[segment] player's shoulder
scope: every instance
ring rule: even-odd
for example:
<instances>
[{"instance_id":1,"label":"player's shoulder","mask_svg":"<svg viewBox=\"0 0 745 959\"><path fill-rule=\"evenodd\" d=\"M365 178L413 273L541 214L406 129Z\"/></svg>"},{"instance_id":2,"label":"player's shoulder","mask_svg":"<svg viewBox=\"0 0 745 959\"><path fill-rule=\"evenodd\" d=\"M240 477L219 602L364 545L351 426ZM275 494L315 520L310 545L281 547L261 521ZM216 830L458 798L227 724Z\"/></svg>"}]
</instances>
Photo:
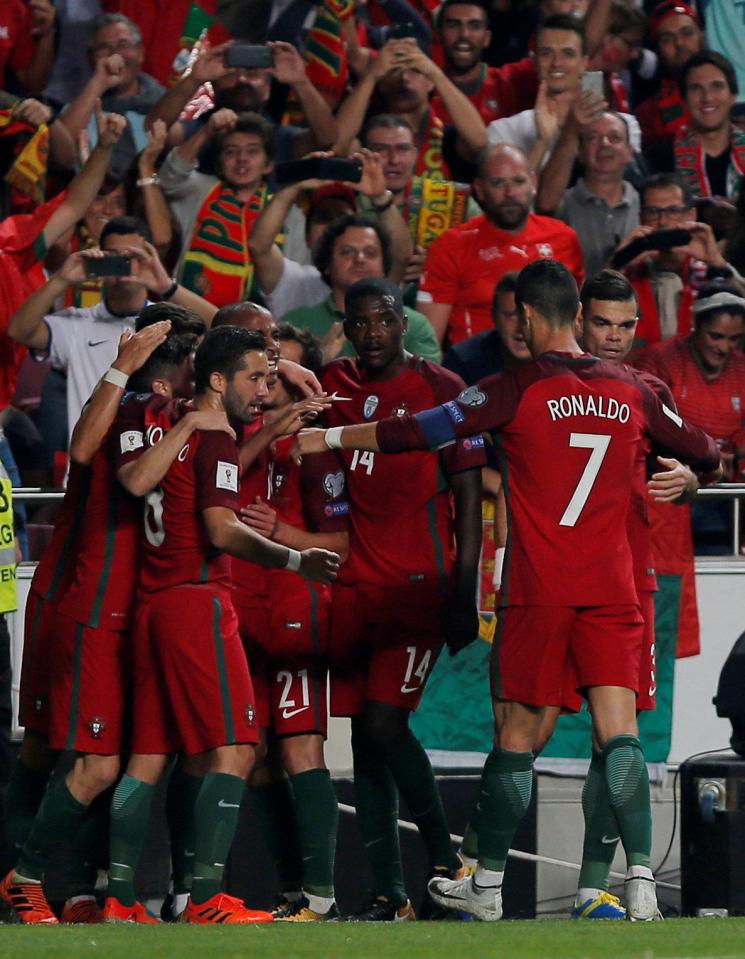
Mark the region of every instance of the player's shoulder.
<instances>
[{"instance_id":1,"label":"player's shoulder","mask_svg":"<svg viewBox=\"0 0 745 959\"><path fill-rule=\"evenodd\" d=\"M359 379L359 370L355 359L351 357L340 357L323 366L318 377L326 390L330 384L337 384L341 382L357 382Z\"/></svg>"},{"instance_id":2,"label":"player's shoulder","mask_svg":"<svg viewBox=\"0 0 745 959\"><path fill-rule=\"evenodd\" d=\"M642 382L654 392L658 396L666 400L670 397L670 391L668 385L656 375L647 370L630 367L624 367L634 378Z\"/></svg>"},{"instance_id":3,"label":"player's shoulder","mask_svg":"<svg viewBox=\"0 0 745 959\"><path fill-rule=\"evenodd\" d=\"M414 354L408 361L408 368L419 376L431 387L436 398L442 397L449 399L458 395L465 387L465 383L459 375L437 363Z\"/></svg>"}]
</instances>

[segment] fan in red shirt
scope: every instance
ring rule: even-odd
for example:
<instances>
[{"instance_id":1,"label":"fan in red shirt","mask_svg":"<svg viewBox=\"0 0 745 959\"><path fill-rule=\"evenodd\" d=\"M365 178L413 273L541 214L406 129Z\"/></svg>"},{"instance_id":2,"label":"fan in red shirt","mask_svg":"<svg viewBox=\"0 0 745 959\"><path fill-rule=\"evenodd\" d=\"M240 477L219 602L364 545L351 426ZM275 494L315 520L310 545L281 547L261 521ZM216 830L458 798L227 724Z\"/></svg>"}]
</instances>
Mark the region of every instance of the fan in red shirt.
<instances>
[{"instance_id":1,"label":"fan in red shirt","mask_svg":"<svg viewBox=\"0 0 745 959\"><path fill-rule=\"evenodd\" d=\"M487 9L480 3L471 3L466 0L447 0L438 10L437 19L438 31L444 55L444 68L447 75L475 106L486 125L500 117L510 116L533 107L538 89L538 81L533 57L528 57L496 67L490 66L481 60L491 41ZM446 125L453 122L440 96L437 92L430 102L432 110Z\"/></svg>"},{"instance_id":2,"label":"fan in red shirt","mask_svg":"<svg viewBox=\"0 0 745 959\"><path fill-rule=\"evenodd\" d=\"M272 567L293 569L310 578L329 583L338 569L338 555L317 549L298 551L275 545L248 530L238 519L239 457L234 434L225 416L240 424L254 420L267 393L268 366L263 335L228 325L209 332L195 354L195 411L212 414L218 428L214 432L197 431L185 442L176 435L178 427L167 431L120 423L119 434L121 455L117 475L129 493L146 496L145 537L140 583L142 594L134 630L134 688L132 756L112 802L110 895L104 913L112 919L135 920L145 912L135 899L133 876L147 828L147 814L154 789L173 751L203 756L207 770L195 801L194 874L183 919L193 923L247 923L272 920L270 914L248 910L240 900L221 892L222 876L236 826L245 780L253 764L258 730L252 685L230 596L232 554ZM176 455L165 475L156 475L142 465L152 442ZM186 610L190 629L183 629Z\"/></svg>"},{"instance_id":3,"label":"fan in red shirt","mask_svg":"<svg viewBox=\"0 0 745 959\"><path fill-rule=\"evenodd\" d=\"M501 885L509 844L530 802L534 748L546 705L561 705L568 668L576 670L577 684L590 700L595 735L603 753L607 786L627 858L626 896L629 919L648 920L658 916L654 879L650 869L651 813L646 766L636 731L635 709L643 628L625 525L640 445L646 437L706 472L719 468L718 447L705 433L684 423L636 376L582 353L573 335L579 312L578 288L565 265L543 259L522 269L515 292L521 331L535 360L518 369L485 379L438 408L369 425L300 433L299 451L305 453L325 447L397 453L419 449L436 449L478 432L490 431L503 454L511 532L502 579L502 610L492 652L492 681L498 744L484 766L480 797L479 861L474 876L461 880L431 879L428 890L437 903L490 921L502 918Z\"/></svg>"},{"instance_id":4,"label":"fan in red shirt","mask_svg":"<svg viewBox=\"0 0 745 959\"><path fill-rule=\"evenodd\" d=\"M454 344L492 328L491 309L495 287L501 276L540 258L555 258L566 264L579 284L584 278L582 251L575 231L558 220L530 213L535 183L524 154L516 147L500 144L487 149L480 164L478 177L474 182L474 192L485 213L445 232L430 247L425 263L417 299L417 307L428 317L441 341Z\"/></svg>"},{"instance_id":5,"label":"fan in red shirt","mask_svg":"<svg viewBox=\"0 0 745 959\"><path fill-rule=\"evenodd\" d=\"M480 468L484 462L483 439L475 435L439 456L414 453L400 459L366 453L345 455L337 468L345 473L350 505L350 554L333 589L330 658L332 715L351 716L358 818L373 872L375 900L354 918L369 921L413 919L403 880L397 834L395 793L385 783L394 780L426 842L432 871L452 875L460 865L451 843L430 763L408 725L445 639L453 652L478 635L475 601L480 539ZM463 384L454 374L404 351L405 322L399 289L385 279L360 280L347 291L345 332L357 351L358 360L341 359L327 366L320 377L327 392L338 397L326 418L333 427L368 421L379 413L403 415L455 396ZM380 791L388 797L385 808L373 809ZM332 473L328 483L341 485L342 474Z\"/></svg>"},{"instance_id":6,"label":"fan in red shirt","mask_svg":"<svg viewBox=\"0 0 745 959\"><path fill-rule=\"evenodd\" d=\"M6 89L6 70L12 70L28 96L40 95L47 83L54 61L54 40L55 10L51 0L34 0L30 3L19 0L4 0L0 9L0 89Z\"/></svg>"}]
</instances>

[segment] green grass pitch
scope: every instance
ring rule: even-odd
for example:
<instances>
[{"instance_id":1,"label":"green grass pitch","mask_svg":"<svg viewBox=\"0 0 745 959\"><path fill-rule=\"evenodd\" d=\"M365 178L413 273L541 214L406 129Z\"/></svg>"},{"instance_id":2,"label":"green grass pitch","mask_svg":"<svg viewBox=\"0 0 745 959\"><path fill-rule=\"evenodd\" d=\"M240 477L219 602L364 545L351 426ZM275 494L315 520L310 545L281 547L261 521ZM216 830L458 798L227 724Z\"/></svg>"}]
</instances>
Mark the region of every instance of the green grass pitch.
<instances>
[{"instance_id":1,"label":"green grass pitch","mask_svg":"<svg viewBox=\"0 0 745 959\"><path fill-rule=\"evenodd\" d=\"M28 959L256 959L415 959L593 959L741 959L745 954L745 919L683 919L647 924L553 921L482 923L412 923L376 925L348 924L290 926L283 924L242 927L194 927L170 925L157 928L128 926L70 926L55 928L0 927L0 956Z\"/></svg>"}]
</instances>

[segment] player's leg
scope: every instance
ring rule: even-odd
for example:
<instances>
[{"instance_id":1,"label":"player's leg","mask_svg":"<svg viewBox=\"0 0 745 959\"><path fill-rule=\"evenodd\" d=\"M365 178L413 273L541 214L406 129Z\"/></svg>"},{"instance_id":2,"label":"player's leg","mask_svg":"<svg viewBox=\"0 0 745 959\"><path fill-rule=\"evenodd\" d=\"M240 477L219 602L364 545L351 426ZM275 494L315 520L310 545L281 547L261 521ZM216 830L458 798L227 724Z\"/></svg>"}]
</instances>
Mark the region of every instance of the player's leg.
<instances>
[{"instance_id":1,"label":"player's leg","mask_svg":"<svg viewBox=\"0 0 745 959\"><path fill-rule=\"evenodd\" d=\"M161 920L174 922L184 910L191 887L194 857L194 809L197 795L201 787L206 768L203 756L179 756L172 768L168 780L166 796L166 819L168 824L171 856L171 882L161 910Z\"/></svg>"},{"instance_id":2,"label":"player's leg","mask_svg":"<svg viewBox=\"0 0 745 959\"><path fill-rule=\"evenodd\" d=\"M283 764L292 791L299 846L303 867L302 888L307 908L294 909L287 919L309 921L336 918L338 914L335 904L334 870L338 815L338 802L329 772L325 766L323 748L324 736L319 733L284 736L279 742Z\"/></svg>"}]
</instances>

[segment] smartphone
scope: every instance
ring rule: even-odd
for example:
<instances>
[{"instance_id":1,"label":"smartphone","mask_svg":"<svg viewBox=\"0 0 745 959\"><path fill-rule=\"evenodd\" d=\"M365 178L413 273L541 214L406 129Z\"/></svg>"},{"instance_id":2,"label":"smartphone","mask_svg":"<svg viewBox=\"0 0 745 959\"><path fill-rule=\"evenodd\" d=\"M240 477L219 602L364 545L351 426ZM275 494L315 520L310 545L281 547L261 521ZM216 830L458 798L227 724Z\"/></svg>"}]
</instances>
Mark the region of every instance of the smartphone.
<instances>
[{"instance_id":1,"label":"smartphone","mask_svg":"<svg viewBox=\"0 0 745 959\"><path fill-rule=\"evenodd\" d=\"M581 83L582 92L589 92L598 97L602 98L604 95L604 79L602 71L587 71L582 74Z\"/></svg>"},{"instance_id":2,"label":"smartphone","mask_svg":"<svg viewBox=\"0 0 745 959\"><path fill-rule=\"evenodd\" d=\"M672 228L668 229L661 229L653 232L646 237L647 249L652 250L668 250L687 245L691 240L691 234L689 230L681 228Z\"/></svg>"},{"instance_id":3,"label":"smartphone","mask_svg":"<svg viewBox=\"0 0 745 959\"><path fill-rule=\"evenodd\" d=\"M131 257L125 254L107 254L102 257L92 258L85 258L85 270L88 277L102 278L125 276L131 275Z\"/></svg>"},{"instance_id":4,"label":"smartphone","mask_svg":"<svg viewBox=\"0 0 745 959\"><path fill-rule=\"evenodd\" d=\"M402 22L400 23L396 23L390 26L388 32L388 39L399 39L412 37L417 38L418 36L415 25L410 22Z\"/></svg>"},{"instance_id":5,"label":"smartphone","mask_svg":"<svg viewBox=\"0 0 745 959\"><path fill-rule=\"evenodd\" d=\"M362 165L359 161L350 159L333 157L318 157L301 160L278 163L275 167L275 174L276 182L280 185L286 185L310 179L316 179L357 183L361 181L362 171Z\"/></svg>"},{"instance_id":6,"label":"smartphone","mask_svg":"<svg viewBox=\"0 0 745 959\"><path fill-rule=\"evenodd\" d=\"M273 64L272 50L265 46L240 43L236 43L227 49L225 57L225 63L227 67L252 69L261 68L270 68Z\"/></svg>"}]
</instances>

